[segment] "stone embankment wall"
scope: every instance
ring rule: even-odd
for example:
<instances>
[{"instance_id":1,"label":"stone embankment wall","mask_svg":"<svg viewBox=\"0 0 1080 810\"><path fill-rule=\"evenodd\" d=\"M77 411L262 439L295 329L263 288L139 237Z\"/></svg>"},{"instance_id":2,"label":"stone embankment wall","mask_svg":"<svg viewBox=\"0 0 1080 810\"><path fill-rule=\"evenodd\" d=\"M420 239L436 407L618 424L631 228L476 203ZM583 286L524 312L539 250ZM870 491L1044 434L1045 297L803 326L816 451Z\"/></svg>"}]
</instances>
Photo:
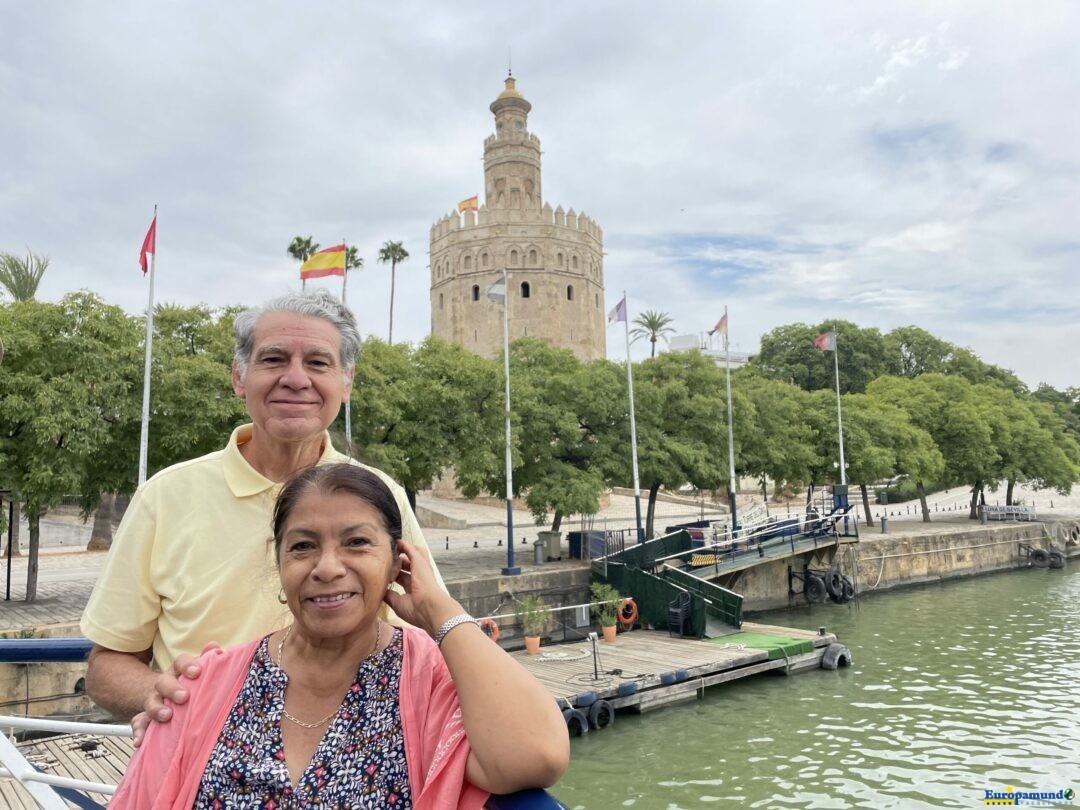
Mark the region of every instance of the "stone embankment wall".
<instances>
[{"instance_id":1,"label":"stone embankment wall","mask_svg":"<svg viewBox=\"0 0 1080 810\"><path fill-rule=\"evenodd\" d=\"M1011 569L1028 565L1019 553L1019 543L1027 543L1037 547L1048 546L1043 537L1053 534L1053 528L1037 522L946 529L930 534L863 534L860 542L841 546L836 555L842 571L850 576L853 571L857 593L864 594L909 585ZM745 572L733 589L744 596L744 610L764 610L806 604L801 594L790 595L788 591L788 566L799 572L808 564L812 568L827 566L831 562L826 556L804 557L764 564ZM792 586L799 592L802 586L797 580Z\"/></svg>"},{"instance_id":2,"label":"stone embankment wall","mask_svg":"<svg viewBox=\"0 0 1080 810\"><path fill-rule=\"evenodd\" d=\"M0 664L0 714L43 716L57 715L83 717L93 713L93 705L83 690L87 664L44 663L40 664ZM75 637L81 635L78 625L64 624L35 629L31 632L0 634L1 638L56 638Z\"/></svg>"}]
</instances>

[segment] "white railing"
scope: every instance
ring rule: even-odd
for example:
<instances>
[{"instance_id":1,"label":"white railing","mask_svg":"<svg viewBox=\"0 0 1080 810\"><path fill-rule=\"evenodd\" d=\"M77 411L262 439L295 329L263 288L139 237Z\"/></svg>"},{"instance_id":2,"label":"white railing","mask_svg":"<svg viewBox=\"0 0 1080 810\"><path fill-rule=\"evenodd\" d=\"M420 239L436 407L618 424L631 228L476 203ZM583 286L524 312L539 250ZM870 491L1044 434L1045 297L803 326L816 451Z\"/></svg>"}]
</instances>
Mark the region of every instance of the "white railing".
<instances>
[{"instance_id":1,"label":"white railing","mask_svg":"<svg viewBox=\"0 0 1080 810\"><path fill-rule=\"evenodd\" d=\"M132 737L131 726L61 721L32 717L0 716L0 777L14 778L31 795L43 810L68 810L69 806L52 788L59 787L111 796L115 792L116 786L45 773L36 769L24 756L7 735L16 729L60 733L92 734L98 736L113 736Z\"/></svg>"}]
</instances>

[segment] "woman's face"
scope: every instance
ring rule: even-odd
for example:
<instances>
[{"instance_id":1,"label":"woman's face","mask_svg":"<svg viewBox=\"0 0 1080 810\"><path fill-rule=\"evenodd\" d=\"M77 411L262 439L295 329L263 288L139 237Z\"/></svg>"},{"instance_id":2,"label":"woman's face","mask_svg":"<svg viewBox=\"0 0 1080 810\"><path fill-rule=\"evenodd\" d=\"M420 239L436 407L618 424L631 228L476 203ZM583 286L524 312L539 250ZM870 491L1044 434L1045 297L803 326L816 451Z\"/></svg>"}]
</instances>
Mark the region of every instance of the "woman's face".
<instances>
[{"instance_id":1,"label":"woman's face","mask_svg":"<svg viewBox=\"0 0 1080 810\"><path fill-rule=\"evenodd\" d=\"M391 547L391 538L377 509L354 495L343 493L328 494L310 490L300 497L285 523L278 559L281 581L288 604L299 628L310 638L341 638L351 634L364 635L376 619L388 586L398 576L400 564Z\"/></svg>"}]
</instances>

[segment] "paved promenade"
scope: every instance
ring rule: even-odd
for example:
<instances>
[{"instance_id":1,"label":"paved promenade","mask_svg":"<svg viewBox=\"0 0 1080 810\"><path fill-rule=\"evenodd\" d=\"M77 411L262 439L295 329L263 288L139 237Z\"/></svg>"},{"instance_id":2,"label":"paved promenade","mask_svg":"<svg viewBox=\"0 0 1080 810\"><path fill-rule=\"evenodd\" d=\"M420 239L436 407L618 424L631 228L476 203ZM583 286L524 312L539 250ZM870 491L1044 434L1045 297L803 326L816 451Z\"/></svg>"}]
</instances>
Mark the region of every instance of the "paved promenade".
<instances>
[{"instance_id":1,"label":"paved promenade","mask_svg":"<svg viewBox=\"0 0 1080 810\"><path fill-rule=\"evenodd\" d=\"M42 520L42 549L39 568L38 599L33 603L25 603L26 557L15 557L10 570L10 602L2 599L7 592L8 568L6 560L0 564L0 633L77 623L106 557L106 552L86 552L91 526L82 523L74 511L59 510ZM505 506L439 500L421 494L418 505L468 525L462 529L424 529L426 538L447 582L467 581L498 575L507 562ZM932 524L923 524L916 503L889 505L891 536L933 534L976 525L967 516L968 490L960 488L931 496ZM544 563L546 567L579 567L587 563L566 558L566 532L584 529L630 529L634 524L634 498L613 494L589 527L576 518L562 522L564 560ZM538 529L527 511L514 510L515 562L525 573L535 569L533 545ZM1048 517L1080 516L1080 493L1062 497L1052 493L1019 491L1018 495ZM700 519L704 510L705 518L718 519L718 513L707 504L657 502L656 530L669 524ZM773 513L798 512L802 506L792 501L791 506L770 504ZM860 529L865 533L881 531L877 525ZM875 522L883 507L873 506ZM22 537L25 546L27 530L24 524ZM987 502L996 502L992 493Z\"/></svg>"}]
</instances>

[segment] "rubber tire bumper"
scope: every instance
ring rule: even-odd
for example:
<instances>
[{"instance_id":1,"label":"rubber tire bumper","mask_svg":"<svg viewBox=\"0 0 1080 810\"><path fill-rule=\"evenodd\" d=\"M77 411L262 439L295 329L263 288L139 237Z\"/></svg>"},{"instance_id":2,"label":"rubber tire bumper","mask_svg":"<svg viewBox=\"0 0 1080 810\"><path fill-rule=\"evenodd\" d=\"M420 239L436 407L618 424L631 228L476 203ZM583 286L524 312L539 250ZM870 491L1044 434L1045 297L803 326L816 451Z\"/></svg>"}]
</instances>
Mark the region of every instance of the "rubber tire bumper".
<instances>
[{"instance_id":1,"label":"rubber tire bumper","mask_svg":"<svg viewBox=\"0 0 1080 810\"><path fill-rule=\"evenodd\" d=\"M812 603L819 603L825 600L827 593L824 581L820 576L809 574L805 578L803 591L808 601Z\"/></svg>"},{"instance_id":2,"label":"rubber tire bumper","mask_svg":"<svg viewBox=\"0 0 1080 810\"><path fill-rule=\"evenodd\" d=\"M821 661L821 668L829 670L835 670L840 666L852 666L852 658L849 649L845 646L838 643L832 643L826 649Z\"/></svg>"},{"instance_id":3,"label":"rubber tire bumper","mask_svg":"<svg viewBox=\"0 0 1080 810\"><path fill-rule=\"evenodd\" d=\"M843 598L843 577L837 567L832 567L826 571L823 577L825 587L828 594L834 601L840 602Z\"/></svg>"},{"instance_id":4,"label":"rubber tire bumper","mask_svg":"<svg viewBox=\"0 0 1080 810\"><path fill-rule=\"evenodd\" d=\"M1048 567L1050 560L1050 555L1047 550L1039 548L1040 549L1032 549L1030 553L1030 560L1033 565L1037 567Z\"/></svg>"},{"instance_id":5,"label":"rubber tire bumper","mask_svg":"<svg viewBox=\"0 0 1080 810\"><path fill-rule=\"evenodd\" d=\"M591 728L596 729L601 729L613 724L615 721L615 710L609 702L601 699L592 704L589 708L588 719Z\"/></svg>"},{"instance_id":6,"label":"rubber tire bumper","mask_svg":"<svg viewBox=\"0 0 1080 810\"><path fill-rule=\"evenodd\" d=\"M1062 569L1065 565L1066 559L1064 554L1058 551L1050 551L1048 563L1050 568L1055 569Z\"/></svg>"},{"instance_id":7,"label":"rubber tire bumper","mask_svg":"<svg viewBox=\"0 0 1080 810\"><path fill-rule=\"evenodd\" d=\"M585 734L589 731L589 722L587 717L582 711L575 709L567 709L563 711L563 716L567 726L569 735L573 737L581 736Z\"/></svg>"}]
</instances>

